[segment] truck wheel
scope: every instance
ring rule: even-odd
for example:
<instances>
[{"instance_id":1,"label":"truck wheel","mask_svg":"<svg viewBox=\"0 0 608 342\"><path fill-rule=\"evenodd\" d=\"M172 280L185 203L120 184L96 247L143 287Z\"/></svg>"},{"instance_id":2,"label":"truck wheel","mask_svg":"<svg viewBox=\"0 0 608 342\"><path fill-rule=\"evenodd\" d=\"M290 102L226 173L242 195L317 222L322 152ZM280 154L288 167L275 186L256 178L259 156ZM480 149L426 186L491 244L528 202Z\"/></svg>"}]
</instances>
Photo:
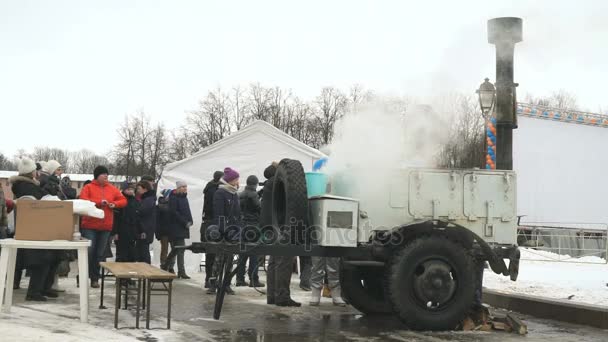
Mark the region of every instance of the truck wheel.
<instances>
[{"instance_id":1,"label":"truck wheel","mask_svg":"<svg viewBox=\"0 0 608 342\"><path fill-rule=\"evenodd\" d=\"M272 221L274 226L284 230L287 227L292 228L291 233L296 233L292 237L292 243L302 242L304 230L308 221L308 201L305 174L301 164L298 160L284 159L279 163L276 172L273 186L272 199Z\"/></svg>"},{"instance_id":2,"label":"truck wheel","mask_svg":"<svg viewBox=\"0 0 608 342\"><path fill-rule=\"evenodd\" d=\"M455 329L465 316L473 303L475 288L475 281L474 262L472 257L461 245L442 236L429 236L414 240L403 248L393 259L387 286L390 300L393 310L397 315L409 328L417 330L448 330Z\"/></svg>"},{"instance_id":3,"label":"truck wheel","mask_svg":"<svg viewBox=\"0 0 608 342\"><path fill-rule=\"evenodd\" d=\"M340 281L343 299L355 308L365 314L369 315L388 314L392 313L392 308L385 294L383 282L385 268L369 267L347 266L342 262L340 270Z\"/></svg>"}]
</instances>

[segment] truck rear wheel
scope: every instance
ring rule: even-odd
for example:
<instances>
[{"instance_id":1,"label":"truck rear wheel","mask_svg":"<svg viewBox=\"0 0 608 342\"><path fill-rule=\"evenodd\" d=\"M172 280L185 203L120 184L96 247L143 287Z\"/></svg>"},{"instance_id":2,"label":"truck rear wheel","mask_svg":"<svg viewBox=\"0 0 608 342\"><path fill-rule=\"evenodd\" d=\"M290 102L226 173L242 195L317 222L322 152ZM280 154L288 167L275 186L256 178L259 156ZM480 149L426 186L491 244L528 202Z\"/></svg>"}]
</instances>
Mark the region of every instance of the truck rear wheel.
<instances>
[{"instance_id":1,"label":"truck rear wheel","mask_svg":"<svg viewBox=\"0 0 608 342\"><path fill-rule=\"evenodd\" d=\"M410 328L417 330L450 330L455 329L465 316L473 303L475 286L474 260L467 250L459 244L443 236L428 236L414 240L404 247L393 259L390 274L387 280L387 288L394 313Z\"/></svg>"},{"instance_id":2,"label":"truck rear wheel","mask_svg":"<svg viewBox=\"0 0 608 342\"><path fill-rule=\"evenodd\" d=\"M361 312L368 315L388 314L392 314L392 309L384 290L383 280L385 277L385 268L373 267L351 266L344 264L344 260L342 260L340 271L340 282L342 290L342 295L345 301Z\"/></svg>"}]
</instances>

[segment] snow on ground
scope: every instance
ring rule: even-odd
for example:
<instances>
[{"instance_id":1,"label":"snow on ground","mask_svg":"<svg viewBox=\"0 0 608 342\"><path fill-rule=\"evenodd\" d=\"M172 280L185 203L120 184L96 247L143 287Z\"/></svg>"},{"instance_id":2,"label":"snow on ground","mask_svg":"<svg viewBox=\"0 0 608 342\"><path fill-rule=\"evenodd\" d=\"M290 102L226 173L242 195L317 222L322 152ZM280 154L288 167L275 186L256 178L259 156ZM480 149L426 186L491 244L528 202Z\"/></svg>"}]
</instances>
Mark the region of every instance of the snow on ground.
<instances>
[{"instance_id":1,"label":"snow on ground","mask_svg":"<svg viewBox=\"0 0 608 342\"><path fill-rule=\"evenodd\" d=\"M98 309L99 301L99 289L90 289L90 295L89 324L80 323L79 298L79 292L75 285L74 277L60 280L60 287L67 291L57 299L50 299L45 303L28 302L24 301L28 278L22 280L22 289L14 291L13 304L10 313L0 313L0 341L31 341L60 342L83 341L153 341L162 341L175 340L176 331L134 329L135 322L134 314L120 309L119 318L119 330L114 329L113 324L114 313L113 306L114 301L113 290L106 294L104 300L108 305L108 309L102 310ZM161 327L165 324L162 318L151 322L152 326ZM140 327L145 326L145 320L141 319ZM110 289L114 290L113 283Z\"/></svg>"},{"instance_id":2,"label":"snow on ground","mask_svg":"<svg viewBox=\"0 0 608 342\"><path fill-rule=\"evenodd\" d=\"M608 306L608 265L604 259L593 257L575 258L571 259L567 256L560 256L556 254L544 251L522 248L519 277L517 282L513 282L507 277L496 274L488 268L485 272L484 279L484 287L509 293L514 293L530 295L573 302L604 306ZM574 262L556 262L552 260L567 259Z\"/></svg>"}]
</instances>

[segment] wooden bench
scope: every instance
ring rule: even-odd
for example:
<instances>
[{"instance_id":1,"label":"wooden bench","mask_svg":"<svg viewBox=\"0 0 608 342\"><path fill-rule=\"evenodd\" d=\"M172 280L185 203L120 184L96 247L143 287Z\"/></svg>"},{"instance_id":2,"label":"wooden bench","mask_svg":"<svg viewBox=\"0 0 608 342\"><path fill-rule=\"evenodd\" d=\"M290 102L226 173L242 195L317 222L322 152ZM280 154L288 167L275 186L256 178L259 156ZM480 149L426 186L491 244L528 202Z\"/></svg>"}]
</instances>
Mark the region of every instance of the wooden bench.
<instances>
[{"instance_id":1,"label":"wooden bench","mask_svg":"<svg viewBox=\"0 0 608 342\"><path fill-rule=\"evenodd\" d=\"M104 289L105 285L106 270L116 278L115 320L113 325L118 329L118 312L121 305L121 297L123 288L127 294L129 290L128 285L128 280L137 280L137 285L136 292L137 296L136 305L136 328L139 328L140 312L140 307L142 303L142 288L143 290L143 307L146 311L146 329L150 329L150 300L153 292L157 295L168 295L167 329L170 329L171 314L172 284L177 275L167 272L146 263L106 262L100 263L102 270L100 308L103 308ZM163 288L154 288L154 284L161 284Z\"/></svg>"}]
</instances>

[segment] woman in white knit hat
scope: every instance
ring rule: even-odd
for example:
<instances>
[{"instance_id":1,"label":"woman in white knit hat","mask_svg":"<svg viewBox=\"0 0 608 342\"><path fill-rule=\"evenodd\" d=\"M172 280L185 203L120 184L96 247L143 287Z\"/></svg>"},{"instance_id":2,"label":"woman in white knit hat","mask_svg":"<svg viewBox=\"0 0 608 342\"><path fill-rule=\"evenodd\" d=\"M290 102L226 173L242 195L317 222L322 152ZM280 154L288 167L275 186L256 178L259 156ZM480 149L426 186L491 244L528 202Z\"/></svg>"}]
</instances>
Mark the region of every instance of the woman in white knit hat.
<instances>
[{"instance_id":1,"label":"woman in white knit hat","mask_svg":"<svg viewBox=\"0 0 608 342\"><path fill-rule=\"evenodd\" d=\"M40 179L41 187L52 196L56 196L63 200L67 199L66 195L62 191L60 183L61 176L63 173L63 167L58 161L54 160L49 160L42 169L43 173Z\"/></svg>"},{"instance_id":2,"label":"woman in white knit hat","mask_svg":"<svg viewBox=\"0 0 608 342\"><path fill-rule=\"evenodd\" d=\"M50 268L57 265L56 252L51 250L31 250L25 249L18 257L25 267L31 271L31 275L27 293L26 300L31 301L46 301L47 297L55 298L59 295L51 289L54 280L54 276L49 276L49 273L53 274L56 272ZM39 185L39 182L35 179L36 171L36 166L35 162L28 158L23 158L18 165L19 176L10 177L11 189L16 199L26 196L33 197L38 200L47 194Z\"/></svg>"}]
</instances>

